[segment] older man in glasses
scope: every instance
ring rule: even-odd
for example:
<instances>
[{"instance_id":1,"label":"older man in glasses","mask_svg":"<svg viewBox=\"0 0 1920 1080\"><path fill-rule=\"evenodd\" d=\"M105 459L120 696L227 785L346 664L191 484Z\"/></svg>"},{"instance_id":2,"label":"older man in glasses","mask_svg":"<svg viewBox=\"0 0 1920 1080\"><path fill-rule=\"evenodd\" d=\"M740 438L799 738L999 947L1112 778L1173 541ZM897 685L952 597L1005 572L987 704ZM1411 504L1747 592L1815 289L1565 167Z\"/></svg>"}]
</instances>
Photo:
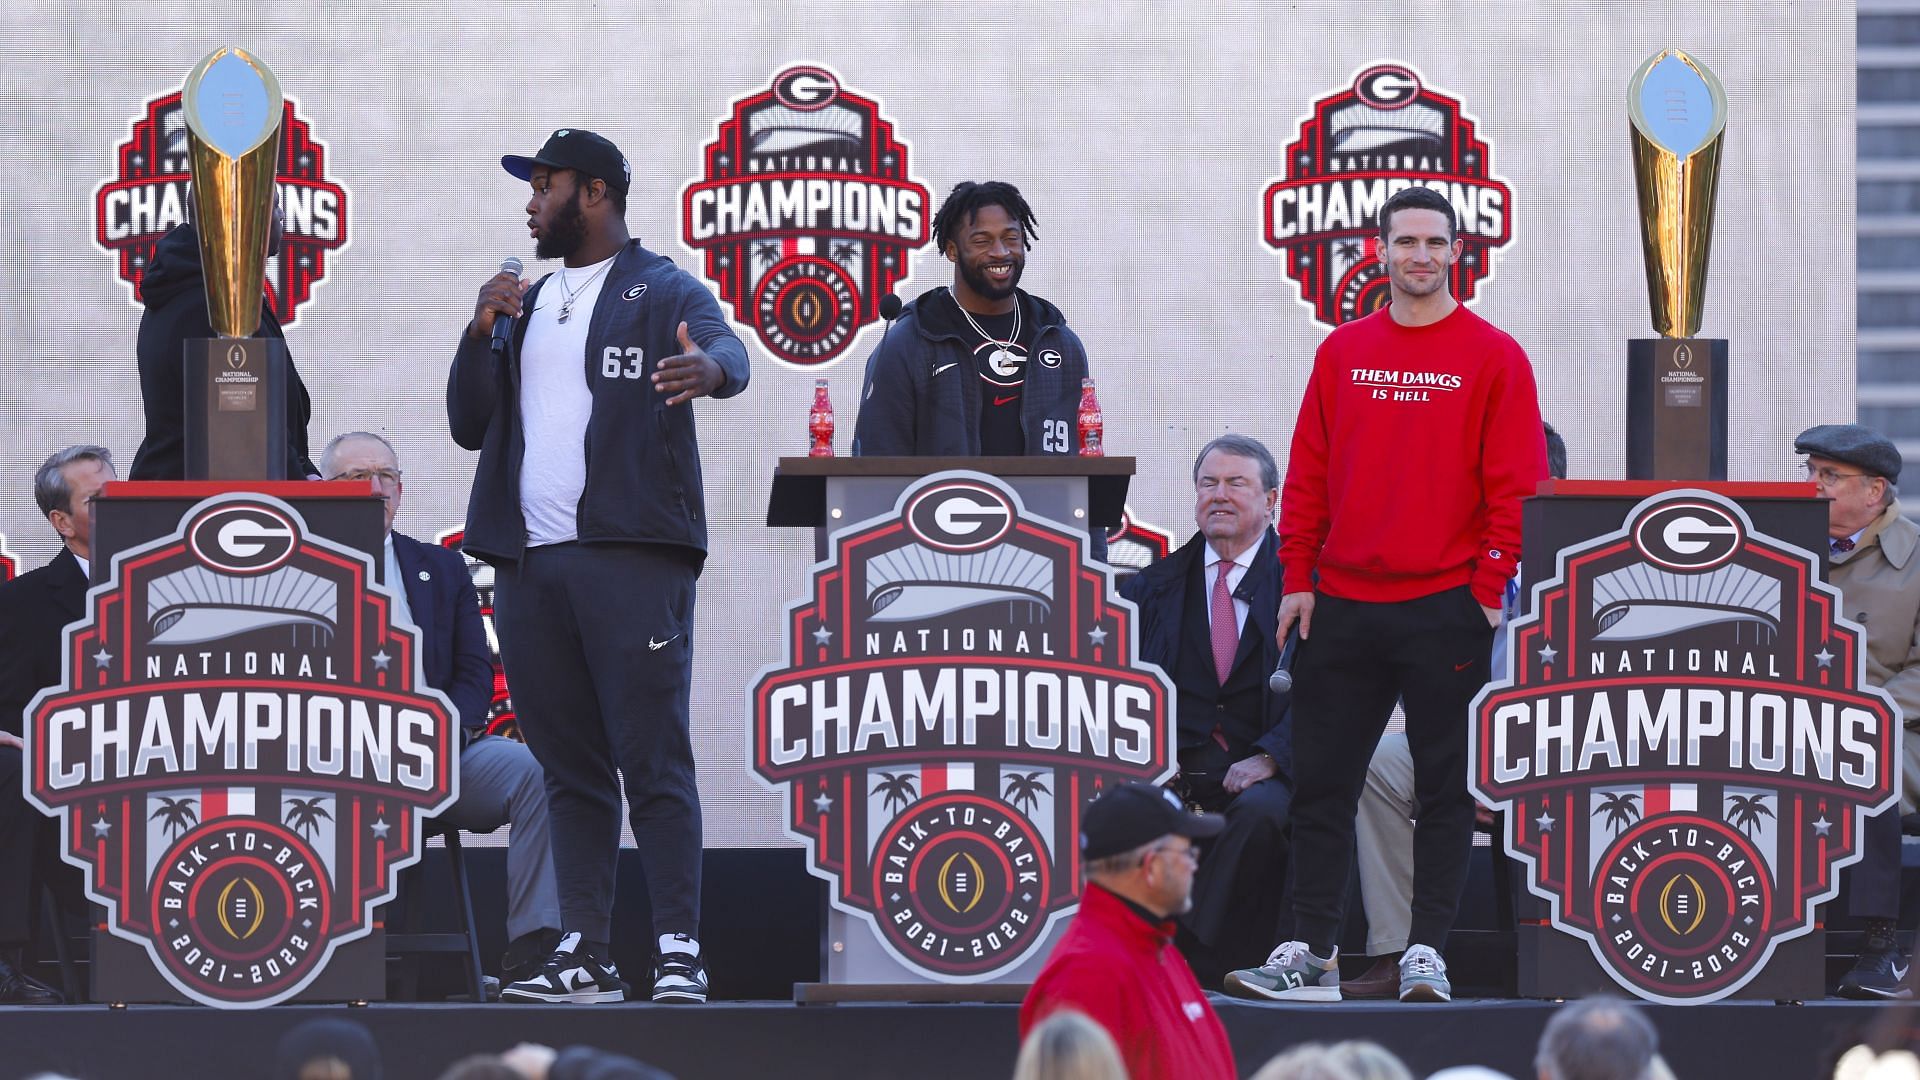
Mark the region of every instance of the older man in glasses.
<instances>
[{"instance_id":1,"label":"older man in glasses","mask_svg":"<svg viewBox=\"0 0 1920 1080\"><path fill-rule=\"evenodd\" d=\"M489 832L511 823L507 858L509 946L500 966L506 984L536 973L560 940L560 908L550 840L545 774L524 743L485 733L493 687L493 665L470 571L457 551L413 539L392 529L403 492L402 475L394 449L383 437L367 432L351 432L335 437L322 453L320 465L325 479L373 483L385 502L384 580L395 600L397 619L419 626L421 666L427 684L445 693L458 714L462 739L459 799L441 819L466 831Z\"/></svg>"},{"instance_id":2,"label":"older man in glasses","mask_svg":"<svg viewBox=\"0 0 1920 1080\"><path fill-rule=\"evenodd\" d=\"M1220 836L1227 820L1216 814L1191 814L1171 791L1138 782L1114 785L1087 806L1080 821L1080 856L1086 886L1079 910L1033 982L1020 1010L1021 1037L1061 1008L1081 1011L1105 1028L1118 1045L1130 1077L1229 1080L1237 1075L1226 1032L1174 942L1175 918L1191 908L1194 877L1201 858L1199 842Z\"/></svg>"},{"instance_id":3,"label":"older man in glasses","mask_svg":"<svg viewBox=\"0 0 1920 1080\"><path fill-rule=\"evenodd\" d=\"M1883 435L1857 424L1816 426L1800 434L1794 450L1808 455L1804 468L1818 495L1829 498L1829 582L1842 592L1843 613L1866 629L1868 683L1886 689L1899 709L1909 733L1902 764L1905 780L1904 810L1912 811L1920 768L1916 768L1913 729L1920 721L1920 557L1920 529L1901 515L1896 499L1902 457ZM1896 808L1869 819L1863 832L1863 860L1850 870L1848 914L1865 921L1865 941L1857 961L1837 987L1839 996L1872 1000L1913 996L1906 979L1909 963L1896 938L1900 891L1901 811Z\"/></svg>"}]
</instances>

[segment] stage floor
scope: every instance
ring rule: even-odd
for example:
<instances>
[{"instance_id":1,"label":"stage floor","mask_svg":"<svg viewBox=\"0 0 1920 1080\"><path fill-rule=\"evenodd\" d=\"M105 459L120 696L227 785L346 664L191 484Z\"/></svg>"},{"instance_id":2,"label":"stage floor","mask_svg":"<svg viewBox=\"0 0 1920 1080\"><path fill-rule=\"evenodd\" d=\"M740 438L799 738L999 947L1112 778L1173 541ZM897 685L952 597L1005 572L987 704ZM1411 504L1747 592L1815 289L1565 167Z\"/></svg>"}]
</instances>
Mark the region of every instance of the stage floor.
<instances>
[{"instance_id":1,"label":"stage floor","mask_svg":"<svg viewBox=\"0 0 1920 1080\"><path fill-rule=\"evenodd\" d=\"M343 1006L287 1006L245 1014L171 1006L0 1008L0 1080L51 1070L88 1080L189 1077L245 1080L268 1075L275 1043L286 1030L310 1016L348 1016L367 1025L382 1048L389 1079L430 1080L457 1058L530 1040L557 1046L585 1043L634 1055L687 1080L763 1076L793 1080L866 1077L999 1078L1010 1077L1017 1048L1016 1005L718 1003L702 1007L395 1004L349 1009ZM1530 1078L1534 1042L1555 1005L1540 1001L1472 1000L1445 1005L1351 1002L1334 1005L1263 1005L1216 997L1244 1076L1290 1045L1309 1040L1373 1039L1402 1055L1418 1077L1448 1065L1478 1063ZM1649 1009L1660 1031L1663 1051L1681 1077L1816 1078L1830 1076L1832 1061L1894 1006L1823 1000L1802 1005L1735 1003Z\"/></svg>"}]
</instances>

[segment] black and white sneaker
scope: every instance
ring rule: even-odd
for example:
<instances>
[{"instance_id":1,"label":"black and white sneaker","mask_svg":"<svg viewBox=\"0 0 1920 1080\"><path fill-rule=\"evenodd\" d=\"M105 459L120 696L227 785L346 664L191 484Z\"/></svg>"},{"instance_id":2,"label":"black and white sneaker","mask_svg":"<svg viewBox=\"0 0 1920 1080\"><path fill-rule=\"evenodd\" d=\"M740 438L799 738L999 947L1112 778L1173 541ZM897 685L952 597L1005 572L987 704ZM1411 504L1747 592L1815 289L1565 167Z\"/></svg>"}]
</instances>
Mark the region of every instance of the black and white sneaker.
<instances>
[{"instance_id":1,"label":"black and white sneaker","mask_svg":"<svg viewBox=\"0 0 1920 1080\"><path fill-rule=\"evenodd\" d=\"M505 987L500 995L502 1001L529 1001L559 1003L599 1003L624 1001L629 986L621 980L613 964L578 951L581 935L577 932L568 932L541 968L530 976Z\"/></svg>"},{"instance_id":2,"label":"black and white sneaker","mask_svg":"<svg viewBox=\"0 0 1920 1080\"><path fill-rule=\"evenodd\" d=\"M700 956L700 946L696 940L685 934L660 935L654 962L654 977L652 1000L657 1003L706 1003L708 996L708 978Z\"/></svg>"},{"instance_id":3,"label":"black and white sneaker","mask_svg":"<svg viewBox=\"0 0 1920 1080\"><path fill-rule=\"evenodd\" d=\"M1837 996L1859 1000L1905 1000L1914 997L1914 991L1907 981L1910 963L1896 946L1862 952L1849 972L1843 977L1836 990Z\"/></svg>"}]
</instances>

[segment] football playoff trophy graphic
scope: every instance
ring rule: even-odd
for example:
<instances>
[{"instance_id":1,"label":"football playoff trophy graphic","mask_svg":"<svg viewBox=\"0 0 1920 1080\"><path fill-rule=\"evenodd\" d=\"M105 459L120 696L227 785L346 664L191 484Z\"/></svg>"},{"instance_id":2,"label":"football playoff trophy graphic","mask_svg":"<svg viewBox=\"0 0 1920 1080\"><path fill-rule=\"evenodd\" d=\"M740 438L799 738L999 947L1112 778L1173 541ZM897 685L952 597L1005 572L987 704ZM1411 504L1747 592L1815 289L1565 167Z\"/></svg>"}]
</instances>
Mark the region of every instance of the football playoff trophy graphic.
<instances>
[{"instance_id":1,"label":"football playoff trophy graphic","mask_svg":"<svg viewBox=\"0 0 1920 1080\"><path fill-rule=\"evenodd\" d=\"M1627 479L1727 479L1727 340L1695 338L1701 323L1727 106L1723 86L1701 62L1682 50L1669 48L1654 54L1640 66L1629 83L1628 100L1634 173L1653 327L1660 338L1629 340Z\"/></svg>"},{"instance_id":2,"label":"football playoff trophy graphic","mask_svg":"<svg viewBox=\"0 0 1920 1080\"><path fill-rule=\"evenodd\" d=\"M210 53L189 73L181 96L189 146L193 206L211 325L218 337L185 342L185 478L192 480L287 480L286 349L279 338L257 338L267 260L281 225L275 187L284 105L278 81L262 61L243 49L227 46Z\"/></svg>"}]
</instances>

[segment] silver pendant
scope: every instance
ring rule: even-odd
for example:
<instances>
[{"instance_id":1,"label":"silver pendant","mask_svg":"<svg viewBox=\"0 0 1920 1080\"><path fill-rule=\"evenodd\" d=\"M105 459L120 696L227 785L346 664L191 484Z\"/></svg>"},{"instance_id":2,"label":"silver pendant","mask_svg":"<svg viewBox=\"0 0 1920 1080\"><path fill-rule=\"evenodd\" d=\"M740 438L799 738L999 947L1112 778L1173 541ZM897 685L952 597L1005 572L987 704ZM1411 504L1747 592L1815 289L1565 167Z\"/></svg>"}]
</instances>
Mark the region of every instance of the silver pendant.
<instances>
[{"instance_id":1,"label":"silver pendant","mask_svg":"<svg viewBox=\"0 0 1920 1080\"><path fill-rule=\"evenodd\" d=\"M995 369L1003 374L1008 373L1016 366L1018 358L1011 352L1004 348L999 348L991 355L990 360Z\"/></svg>"},{"instance_id":2,"label":"silver pendant","mask_svg":"<svg viewBox=\"0 0 1920 1080\"><path fill-rule=\"evenodd\" d=\"M557 323L564 324L569 321L571 314L571 303L563 303L560 308L557 318Z\"/></svg>"}]
</instances>

